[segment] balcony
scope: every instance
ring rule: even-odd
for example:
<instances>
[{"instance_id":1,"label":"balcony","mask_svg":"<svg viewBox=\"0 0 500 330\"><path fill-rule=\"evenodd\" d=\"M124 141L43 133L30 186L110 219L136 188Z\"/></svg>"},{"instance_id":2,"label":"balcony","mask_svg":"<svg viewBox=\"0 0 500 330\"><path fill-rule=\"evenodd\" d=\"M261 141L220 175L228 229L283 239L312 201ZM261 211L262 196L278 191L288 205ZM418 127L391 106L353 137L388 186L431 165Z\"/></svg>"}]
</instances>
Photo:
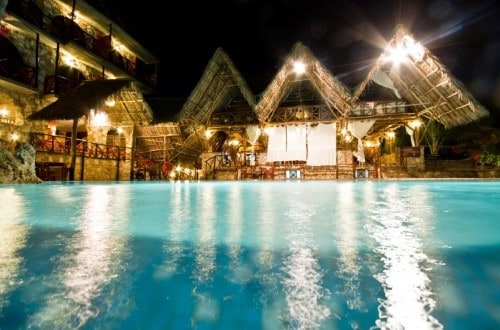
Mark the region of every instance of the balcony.
<instances>
[{"instance_id":1,"label":"balcony","mask_svg":"<svg viewBox=\"0 0 500 330\"><path fill-rule=\"evenodd\" d=\"M25 0L17 0L8 2L6 11L10 15L27 23L35 32L42 32L69 49L75 51L87 50L87 61L93 64L97 69L101 70L105 69L116 76L125 74L141 83L147 88L155 90L157 84L157 68L156 63L146 63L137 58L133 61L126 58L113 49L111 42L111 35L93 36L82 29L75 21L68 17L61 15L50 16L43 12L33 1ZM33 81L29 74L25 73L20 79ZM15 18L11 23L21 25ZM34 74L36 80L36 71L31 70L31 74ZM1 70L0 75L5 75Z\"/></svg>"},{"instance_id":2,"label":"balcony","mask_svg":"<svg viewBox=\"0 0 500 330\"><path fill-rule=\"evenodd\" d=\"M13 81L35 88L37 87L37 72L36 68L26 64L16 47L4 36L0 35L0 75Z\"/></svg>"}]
</instances>

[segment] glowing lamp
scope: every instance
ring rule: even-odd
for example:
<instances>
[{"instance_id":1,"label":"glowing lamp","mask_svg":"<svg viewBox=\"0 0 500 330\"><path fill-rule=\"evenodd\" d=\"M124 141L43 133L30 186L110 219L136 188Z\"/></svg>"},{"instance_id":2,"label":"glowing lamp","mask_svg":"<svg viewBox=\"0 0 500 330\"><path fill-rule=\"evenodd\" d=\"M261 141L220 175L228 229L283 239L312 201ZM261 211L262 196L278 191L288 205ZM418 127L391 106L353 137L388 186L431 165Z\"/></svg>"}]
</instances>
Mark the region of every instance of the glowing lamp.
<instances>
[{"instance_id":1,"label":"glowing lamp","mask_svg":"<svg viewBox=\"0 0 500 330\"><path fill-rule=\"evenodd\" d=\"M298 74L302 74L305 73L306 70L306 66L304 62L300 61L295 61L293 64L294 72Z\"/></svg>"}]
</instances>

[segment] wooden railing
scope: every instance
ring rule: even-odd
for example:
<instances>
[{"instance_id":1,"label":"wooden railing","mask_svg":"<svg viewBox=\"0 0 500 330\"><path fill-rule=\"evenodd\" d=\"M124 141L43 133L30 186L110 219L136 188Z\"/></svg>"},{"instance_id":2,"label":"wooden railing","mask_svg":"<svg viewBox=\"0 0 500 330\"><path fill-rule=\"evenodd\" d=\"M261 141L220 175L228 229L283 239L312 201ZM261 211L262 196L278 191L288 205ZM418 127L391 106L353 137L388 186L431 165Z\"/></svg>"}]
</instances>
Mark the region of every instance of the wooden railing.
<instances>
[{"instance_id":1,"label":"wooden railing","mask_svg":"<svg viewBox=\"0 0 500 330\"><path fill-rule=\"evenodd\" d=\"M103 159L110 159L131 160L131 148L94 143L81 139L76 139L76 154L85 157ZM37 152L45 152L63 154L71 154L71 137L35 133L31 133L31 143Z\"/></svg>"},{"instance_id":2,"label":"wooden railing","mask_svg":"<svg viewBox=\"0 0 500 330\"><path fill-rule=\"evenodd\" d=\"M17 0L8 2L7 12L25 20L37 28L54 37L63 44L70 42L76 43L87 50L97 55L118 67L131 76L151 87L156 89L157 83L157 70L156 63L145 63L137 58L133 61L123 56L113 49L111 42L111 35L93 36L80 27L76 22L69 17L60 15L50 16L35 4L35 2L30 0ZM36 76L38 73L31 67L26 64L25 68L30 75L28 84L34 84L32 75ZM22 79L29 79L26 76Z\"/></svg>"}]
</instances>

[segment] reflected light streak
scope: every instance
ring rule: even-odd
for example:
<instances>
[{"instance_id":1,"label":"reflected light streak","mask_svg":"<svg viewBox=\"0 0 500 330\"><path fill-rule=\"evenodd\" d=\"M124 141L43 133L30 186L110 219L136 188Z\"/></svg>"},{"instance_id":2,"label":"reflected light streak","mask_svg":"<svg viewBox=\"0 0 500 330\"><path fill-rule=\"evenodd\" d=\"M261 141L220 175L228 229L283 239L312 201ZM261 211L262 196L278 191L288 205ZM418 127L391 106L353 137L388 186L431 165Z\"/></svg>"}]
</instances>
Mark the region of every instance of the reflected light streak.
<instances>
[{"instance_id":1,"label":"reflected light streak","mask_svg":"<svg viewBox=\"0 0 500 330\"><path fill-rule=\"evenodd\" d=\"M155 278L169 278L175 274L178 270L179 265L179 261L184 255L185 250L184 241L188 241L192 238L189 237L190 215L191 208L185 205L189 205L190 193L189 186L173 184L172 189L171 197L169 201L170 207L169 206L170 212L165 220L168 224L169 230L166 240L164 244L164 249L166 253L166 257L162 265L159 266L155 273ZM184 190L185 195L182 194Z\"/></svg>"},{"instance_id":2,"label":"reflected light streak","mask_svg":"<svg viewBox=\"0 0 500 330\"><path fill-rule=\"evenodd\" d=\"M283 223L287 224L287 231L286 235L289 242L289 248L290 254L284 258L284 263L283 270L285 274L283 281L284 292L288 310L287 312L288 316L286 320L292 328L307 329L314 329L319 328L321 322L330 315L330 311L327 306L321 305L320 301L328 297L330 293L321 286L322 274L312 242L313 242L311 231L311 219L314 215L314 211L301 200L300 194L292 197L289 204L290 206Z\"/></svg>"},{"instance_id":3,"label":"reflected light streak","mask_svg":"<svg viewBox=\"0 0 500 330\"><path fill-rule=\"evenodd\" d=\"M258 197L258 205L260 206L256 211L261 215L257 217L258 221L256 229L257 233L258 245L260 248L258 252L258 262L262 271L261 273L263 276L265 270L270 270L273 265L273 259L274 243L277 239L275 224L280 220L275 217L276 212L274 209L276 205L273 199L273 192L268 189L262 189ZM269 189L269 186L265 187Z\"/></svg>"},{"instance_id":4,"label":"reflected light streak","mask_svg":"<svg viewBox=\"0 0 500 330\"><path fill-rule=\"evenodd\" d=\"M199 286L211 281L216 268L215 260L216 254L215 240L216 212L216 204L214 187L212 186L203 186L197 199L200 201L196 216L198 223L195 227L199 229L195 252L195 261L193 274L194 286L192 290L192 294L195 298L195 302L194 313L192 317L193 324L202 321L208 321L212 322L217 320L219 316L219 303L214 299L209 291L200 291Z\"/></svg>"},{"instance_id":5,"label":"reflected light streak","mask_svg":"<svg viewBox=\"0 0 500 330\"><path fill-rule=\"evenodd\" d=\"M52 189L50 191L51 198L55 201L57 201L63 203L69 203L74 202L73 196L72 193L72 188L74 187L64 186L58 186L60 187L55 187Z\"/></svg>"},{"instance_id":6,"label":"reflected light streak","mask_svg":"<svg viewBox=\"0 0 500 330\"><path fill-rule=\"evenodd\" d=\"M32 325L50 328L76 328L84 326L89 319L99 315L98 305L93 304L93 300L100 295L104 287L118 280L126 244L125 239L119 232L123 229L127 220L127 205L130 198L127 189L117 188L113 191L110 187L102 185L89 186L89 191L85 192L86 200L82 216L76 220L77 232L66 244L67 252L61 259L55 275L54 284L58 287L63 284L61 288L46 298L46 305L30 320ZM123 279L120 282L120 289L126 288ZM115 296L108 299L116 299Z\"/></svg>"},{"instance_id":7,"label":"reflected light streak","mask_svg":"<svg viewBox=\"0 0 500 330\"><path fill-rule=\"evenodd\" d=\"M0 212L0 292L0 315L3 307L9 304L8 297L9 293L23 283L20 277L24 260L18 253L25 247L29 231L29 227L22 223L25 213L24 199L13 189L0 189L0 199L2 202L2 212Z\"/></svg>"},{"instance_id":8,"label":"reflected light streak","mask_svg":"<svg viewBox=\"0 0 500 330\"><path fill-rule=\"evenodd\" d=\"M232 185L229 191L228 200L228 208L227 217L228 226L227 245L229 249L229 255L230 261L229 268L230 272L229 276L231 281L239 284L243 284L249 281L253 275L248 266L240 262L240 257L243 249L241 244L242 237L243 213L241 200L242 200L241 194L242 194L240 185Z\"/></svg>"},{"instance_id":9,"label":"reflected light streak","mask_svg":"<svg viewBox=\"0 0 500 330\"><path fill-rule=\"evenodd\" d=\"M385 190L386 194L383 207L378 207L375 216L378 223L368 227L369 232L379 245L375 251L380 253L384 267L383 271L374 276L380 282L384 290L385 298L380 299L379 312L379 318L376 322L377 327L384 329L440 329L442 326L431 314L436 303L432 298L434 294L431 290L430 280L426 272L429 268L429 264L434 262L425 253L419 236L425 237L431 234L420 229L427 228L421 224L426 221L427 217L425 205L420 202L421 195L410 192L405 193L396 189L394 185L389 187Z\"/></svg>"},{"instance_id":10,"label":"reflected light streak","mask_svg":"<svg viewBox=\"0 0 500 330\"><path fill-rule=\"evenodd\" d=\"M359 242L360 239L357 231L356 212L357 208L354 193L354 182L341 183L337 201L338 215L339 219L334 219L333 223L335 224L334 230L333 234L340 254L337 275L342 281L342 298L345 298L348 308L352 310L364 310L365 306L360 294L360 281L359 277L362 263L358 254Z\"/></svg>"},{"instance_id":11,"label":"reflected light streak","mask_svg":"<svg viewBox=\"0 0 500 330\"><path fill-rule=\"evenodd\" d=\"M199 230L195 249L196 257L193 277L197 283L201 283L206 282L211 279L212 275L216 268L215 261L216 250L215 249L215 227L216 213L215 192L213 186L203 186L202 190L198 193L202 194L198 198L200 204L197 210L196 218L198 222L196 226Z\"/></svg>"}]
</instances>

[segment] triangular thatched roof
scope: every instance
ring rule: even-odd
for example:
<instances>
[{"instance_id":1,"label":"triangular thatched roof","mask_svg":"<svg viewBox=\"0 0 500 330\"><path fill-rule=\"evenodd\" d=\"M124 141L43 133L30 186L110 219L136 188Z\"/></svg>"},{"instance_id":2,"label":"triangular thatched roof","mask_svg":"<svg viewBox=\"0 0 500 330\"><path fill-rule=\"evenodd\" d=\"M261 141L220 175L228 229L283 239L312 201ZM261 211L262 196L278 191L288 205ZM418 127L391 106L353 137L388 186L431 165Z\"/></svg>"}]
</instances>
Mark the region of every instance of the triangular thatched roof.
<instances>
[{"instance_id":1,"label":"triangular thatched roof","mask_svg":"<svg viewBox=\"0 0 500 330\"><path fill-rule=\"evenodd\" d=\"M38 111L28 116L28 120L68 120L77 119L83 116L88 116L92 109L103 109L107 114L110 122L117 124L126 122L129 123L149 123L152 119L152 113L150 107L144 100L141 92L130 79L111 79L109 80L100 80L84 81L68 93L61 96L59 99ZM115 105L111 107L105 106L104 103L111 95L115 101Z\"/></svg>"},{"instance_id":2,"label":"triangular thatched roof","mask_svg":"<svg viewBox=\"0 0 500 330\"><path fill-rule=\"evenodd\" d=\"M351 94L348 88L333 76L331 72L313 55L309 48L299 42L294 45L290 53L279 71L263 93L261 98L256 107L256 111L257 115L262 122L268 122L272 115L276 110L286 94L298 80L308 80L317 93L318 93L335 118L342 116L350 111L351 107ZM306 66L306 71L298 76L294 71L294 63L301 60Z\"/></svg>"},{"instance_id":3,"label":"triangular thatched roof","mask_svg":"<svg viewBox=\"0 0 500 330\"><path fill-rule=\"evenodd\" d=\"M194 128L192 125L206 124L213 112L222 107L229 106L231 103L244 101L253 110L255 106L255 98L247 83L223 49L219 47L207 65L201 78L195 88L192 92L178 115L178 119L181 125L187 127L186 132L191 133Z\"/></svg>"},{"instance_id":4,"label":"triangular thatched roof","mask_svg":"<svg viewBox=\"0 0 500 330\"><path fill-rule=\"evenodd\" d=\"M373 82L376 75L382 74L390 85L395 88L400 97L408 102L417 117L424 117L431 120L436 120L448 128L463 125L480 119L489 115L488 111L477 101L461 82L456 79L429 51L418 42L414 40L412 35L403 26L399 26L393 37L388 43L385 49L369 72L365 80L360 83L353 94L353 103L357 101L367 86ZM397 47L407 50L404 60L398 67L393 66L394 62L389 60Z\"/></svg>"},{"instance_id":5,"label":"triangular thatched roof","mask_svg":"<svg viewBox=\"0 0 500 330\"><path fill-rule=\"evenodd\" d=\"M244 108L254 116L255 98L247 83L232 61L222 48L218 48L207 65L201 78L195 88L190 95L177 117L181 127L184 138L182 145L177 148L173 155L172 160L181 159L196 159L204 148L203 133L209 122L210 118L215 111L226 108L233 108L233 106L240 108Z\"/></svg>"}]
</instances>

